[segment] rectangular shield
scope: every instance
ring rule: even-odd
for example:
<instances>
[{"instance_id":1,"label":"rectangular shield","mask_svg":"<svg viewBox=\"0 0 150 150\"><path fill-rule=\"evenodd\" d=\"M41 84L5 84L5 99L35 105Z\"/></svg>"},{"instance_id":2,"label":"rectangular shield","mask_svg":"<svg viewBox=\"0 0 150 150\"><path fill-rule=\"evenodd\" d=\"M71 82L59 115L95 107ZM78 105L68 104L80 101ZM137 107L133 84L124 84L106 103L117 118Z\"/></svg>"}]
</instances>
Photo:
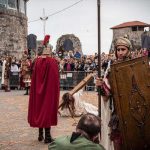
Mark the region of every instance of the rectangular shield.
<instances>
[{"instance_id":1,"label":"rectangular shield","mask_svg":"<svg viewBox=\"0 0 150 150\"><path fill-rule=\"evenodd\" d=\"M117 114L119 117L119 126L123 140L123 143L122 150L150 150L150 68L148 62L148 58L146 57L140 57L142 58L138 58L118 63L111 66L111 75L110 75L112 91L114 99L114 103Z\"/></svg>"}]
</instances>

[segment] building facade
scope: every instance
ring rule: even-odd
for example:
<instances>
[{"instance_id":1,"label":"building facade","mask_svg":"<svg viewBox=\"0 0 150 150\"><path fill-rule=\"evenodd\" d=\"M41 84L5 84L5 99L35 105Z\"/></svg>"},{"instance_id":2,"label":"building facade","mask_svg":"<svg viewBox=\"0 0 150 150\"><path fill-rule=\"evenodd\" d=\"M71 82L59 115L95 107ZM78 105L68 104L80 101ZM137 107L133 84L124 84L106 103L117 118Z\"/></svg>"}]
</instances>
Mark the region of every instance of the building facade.
<instances>
[{"instance_id":1,"label":"building facade","mask_svg":"<svg viewBox=\"0 0 150 150\"><path fill-rule=\"evenodd\" d=\"M133 21L131 22L126 22L118 25L111 28L113 31L113 37L111 45L110 52L114 51L114 43L116 39L116 38L126 36L128 37L132 44L132 48L133 50L138 49L140 49L142 46L142 41L141 37L142 35L145 31L147 28L147 32L150 33L149 29L150 25L146 23L138 21Z\"/></svg>"},{"instance_id":2,"label":"building facade","mask_svg":"<svg viewBox=\"0 0 150 150\"><path fill-rule=\"evenodd\" d=\"M27 23L26 8L26 4L28 0L0 0L0 55L15 55L17 58L21 57L22 52L27 48Z\"/></svg>"}]
</instances>

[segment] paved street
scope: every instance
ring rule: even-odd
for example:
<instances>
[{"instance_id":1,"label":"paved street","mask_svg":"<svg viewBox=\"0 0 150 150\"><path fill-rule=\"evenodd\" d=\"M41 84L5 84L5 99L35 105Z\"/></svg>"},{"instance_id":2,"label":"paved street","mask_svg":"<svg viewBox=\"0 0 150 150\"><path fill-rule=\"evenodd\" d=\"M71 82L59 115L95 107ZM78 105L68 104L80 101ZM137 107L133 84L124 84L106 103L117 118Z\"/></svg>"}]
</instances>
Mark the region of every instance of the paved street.
<instances>
[{"instance_id":1,"label":"paved street","mask_svg":"<svg viewBox=\"0 0 150 150\"><path fill-rule=\"evenodd\" d=\"M38 142L37 140L38 132L37 128L31 128L27 122L28 101L29 96L26 96L22 95L26 92L22 91L19 91L15 90L7 93L7 92L0 91L0 150L47 150L47 145L42 142ZM70 134L74 129L75 131L75 126L73 126L74 120L70 118L64 117L64 118L59 116L58 120L58 124L56 127L52 127L52 136L53 138L57 137L61 135L65 135ZM86 101L94 104L97 105L97 96L96 92L84 92L83 96ZM61 92L61 96L63 93L65 92ZM80 118L76 118L77 121Z\"/></svg>"}]
</instances>

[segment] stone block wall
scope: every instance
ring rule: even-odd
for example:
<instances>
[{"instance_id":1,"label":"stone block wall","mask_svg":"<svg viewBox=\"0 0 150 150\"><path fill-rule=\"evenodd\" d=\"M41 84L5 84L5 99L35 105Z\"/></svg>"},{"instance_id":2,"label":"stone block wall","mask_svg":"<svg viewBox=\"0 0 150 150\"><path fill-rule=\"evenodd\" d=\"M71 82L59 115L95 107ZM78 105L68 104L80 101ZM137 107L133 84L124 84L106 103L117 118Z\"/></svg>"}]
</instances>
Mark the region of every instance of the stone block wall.
<instances>
[{"instance_id":1,"label":"stone block wall","mask_svg":"<svg viewBox=\"0 0 150 150\"><path fill-rule=\"evenodd\" d=\"M22 54L22 53L27 47L27 38L26 40L27 34L27 17L23 14L14 10L9 10L1 8L0 9L0 55L6 55L4 54L14 55L18 58L20 58Z\"/></svg>"}]
</instances>

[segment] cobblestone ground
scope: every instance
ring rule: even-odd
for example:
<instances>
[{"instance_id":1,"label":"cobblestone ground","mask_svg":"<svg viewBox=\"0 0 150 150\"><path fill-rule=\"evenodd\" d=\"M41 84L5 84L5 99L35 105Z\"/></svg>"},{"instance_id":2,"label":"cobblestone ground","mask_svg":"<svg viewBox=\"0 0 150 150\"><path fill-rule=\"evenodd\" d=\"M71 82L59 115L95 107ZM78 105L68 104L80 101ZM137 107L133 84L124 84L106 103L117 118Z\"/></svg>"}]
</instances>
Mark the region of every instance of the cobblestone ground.
<instances>
[{"instance_id":1,"label":"cobblestone ground","mask_svg":"<svg viewBox=\"0 0 150 150\"><path fill-rule=\"evenodd\" d=\"M37 138L38 132L37 128L31 128L27 122L28 99L29 98L28 96L24 96L24 91L19 91L15 90L17 91L6 92L0 91L0 150L47 150L48 148L47 144L45 144L42 142L38 142ZM71 133L71 132L75 130L74 121L73 119L66 117L60 117L59 115L58 120L58 124L56 127L52 127L52 136L53 138L57 137L61 135L67 135ZM84 92L83 96L83 99L97 106L97 96L96 92ZM61 96L63 93L65 92L61 92ZM76 118L77 122L79 118Z\"/></svg>"}]
</instances>

